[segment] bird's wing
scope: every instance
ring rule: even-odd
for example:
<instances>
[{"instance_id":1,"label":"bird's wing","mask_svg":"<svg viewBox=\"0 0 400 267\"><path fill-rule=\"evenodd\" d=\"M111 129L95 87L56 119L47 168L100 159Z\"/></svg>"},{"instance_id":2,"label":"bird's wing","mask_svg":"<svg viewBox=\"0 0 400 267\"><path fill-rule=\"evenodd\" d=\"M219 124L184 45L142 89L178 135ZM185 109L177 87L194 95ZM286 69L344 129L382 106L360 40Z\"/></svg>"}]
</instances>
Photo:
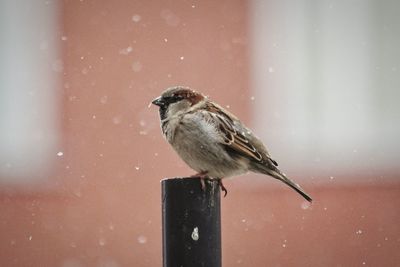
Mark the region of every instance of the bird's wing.
<instances>
[{"instance_id":1,"label":"bird's wing","mask_svg":"<svg viewBox=\"0 0 400 267\"><path fill-rule=\"evenodd\" d=\"M217 105L209 102L205 109L214 119L212 120L216 125L216 129L219 130L223 139L223 144L225 144L228 151L235 152L244 157L261 164L272 164L276 166L278 165L269 155L261 141L251 133L251 131L244 126L235 116L222 110L222 108Z\"/></svg>"},{"instance_id":2,"label":"bird's wing","mask_svg":"<svg viewBox=\"0 0 400 267\"><path fill-rule=\"evenodd\" d=\"M261 141L246 128L234 115L222 110L222 108L215 104L211 103L208 103L202 110L207 118L212 118L210 122L214 123L216 129L220 131L222 138L222 142L226 147L227 152L235 156L239 155L249 159L252 163L256 172L267 174L274 178L280 180L292 188L300 194L307 200L311 202L312 198L297 184L291 180L277 168L277 163L270 156Z\"/></svg>"}]
</instances>

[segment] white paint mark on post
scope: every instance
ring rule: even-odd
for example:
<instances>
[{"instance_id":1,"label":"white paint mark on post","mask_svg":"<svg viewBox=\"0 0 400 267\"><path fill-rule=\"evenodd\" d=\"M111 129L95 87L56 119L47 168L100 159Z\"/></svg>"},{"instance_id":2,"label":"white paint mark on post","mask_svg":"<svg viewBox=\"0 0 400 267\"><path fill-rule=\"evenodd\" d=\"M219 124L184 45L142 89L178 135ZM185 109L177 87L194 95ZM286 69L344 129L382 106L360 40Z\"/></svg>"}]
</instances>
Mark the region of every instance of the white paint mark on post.
<instances>
[{"instance_id":1,"label":"white paint mark on post","mask_svg":"<svg viewBox=\"0 0 400 267\"><path fill-rule=\"evenodd\" d=\"M192 234L191 235L192 239L195 241L197 241L199 238L199 232L198 227L195 227L193 230Z\"/></svg>"}]
</instances>

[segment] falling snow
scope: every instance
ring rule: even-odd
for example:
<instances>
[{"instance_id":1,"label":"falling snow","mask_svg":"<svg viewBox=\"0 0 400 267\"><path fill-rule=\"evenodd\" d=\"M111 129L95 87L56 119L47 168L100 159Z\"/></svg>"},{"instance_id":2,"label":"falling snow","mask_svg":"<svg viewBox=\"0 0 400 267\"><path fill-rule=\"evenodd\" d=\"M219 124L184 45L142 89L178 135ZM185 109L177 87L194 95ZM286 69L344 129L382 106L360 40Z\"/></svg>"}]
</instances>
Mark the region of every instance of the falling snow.
<instances>
[{"instance_id":1,"label":"falling snow","mask_svg":"<svg viewBox=\"0 0 400 267\"><path fill-rule=\"evenodd\" d=\"M102 104L106 104L108 100L108 96L106 95L102 96L100 99L100 103Z\"/></svg>"},{"instance_id":2,"label":"falling snow","mask_svg":"<svg viewBox=\"0 0 400 267\"><path fill-rule=\"evenodd\" d=\"M86 67L82 69L81 72L83 75L87 75L89 71L88 68L87 69Z\"/></svg>"},{"instance_id":3,"label":"falling snow","mask_svg":"<svg viewBox=\"0 0 400 267\"><path fill-rule=\"evenodd\" d=\"M106 239L104 238L99 238L99 241L98 242L100 246L105 246L106 244Z\"/></svg>"},{"instance_id":4,"label":"falling snow","mask_svg":"<svg viewBox=\"0 0 400 267\"><path fill-rule=\"evenodd\" d=\"M309 207L311 206L309 202L305 201L303 201L301 205L301 208L304 210L311 208Z\"/></svg>"},{"instance_id":5,"label":"falling snow","mask_svg":"<svg viewBox=\"0 0 400 267\"><path fill-rule=\"evenodd\" d=\"M130 46L127 47L119 50L119 54L123 55L127 55L131 53L133 50L134 49Z\"/></svg>"},{"instance_id":6,"label":"falling snow","mask_svg":"<svg viewBox=\"0 0 400 267\"><path fill-rule=\"evenodd\" d=\"M147 237L143 235L139 235L137 239L137 240L139 244L143 244L147 243Z\"/></svg>"},{"instance_id":7,"label":"falling snow","mask_svg":"<svg viewBox=\"0 0 400 267\"><path fill-rule=\"evenodd\" d=\"M117 125L121 123L122 121L122 116L118 115L119 116L114 116L112 120L115 125Z\"/></svg>"},{"instance_id":8,"label":"falling snow","mask_svg":"<svg viewBox=\"0 0 400 267\"><path fill-rule=\"evenodd\" d=\"M52 64L52 67L53 71L57 72L59 73L63 71L64 67L63 61L60 59L55 60Z\"/></svg>"},{"instance_id":9,"label":"falling snow","mask_svg":"<svg viewBox=\"0 0 400 267\"><path fill-rule=\"evenodd\" d=\"M165 9L161 11L161 16L165 21L168 26L170 26L174 27L178 26L180 22L180 18L176 15L170 10L166 9Z\"/></svg>"},{"instance_id":10,"label":"falling snow","mask_svg":"<svg viewBox=\"0 0 400 267\"><path fill-rule=\"evenodd\" d=\"M140 15L136 14L132 16L132 21L136 23L140 21L141 21L142 17Z\"/></svg>"},{"instance_id":11,"label":"falling snow","mask_svg":"<svg viewBox=\"0 0 400 267\"><path fill-rule=\"evenodd\" d=\"M136 61L134 62L133 62L131 67L134 72L140 72L142 70L142 66L141 62L137 61Z\"/></svg>"}]
</instances>

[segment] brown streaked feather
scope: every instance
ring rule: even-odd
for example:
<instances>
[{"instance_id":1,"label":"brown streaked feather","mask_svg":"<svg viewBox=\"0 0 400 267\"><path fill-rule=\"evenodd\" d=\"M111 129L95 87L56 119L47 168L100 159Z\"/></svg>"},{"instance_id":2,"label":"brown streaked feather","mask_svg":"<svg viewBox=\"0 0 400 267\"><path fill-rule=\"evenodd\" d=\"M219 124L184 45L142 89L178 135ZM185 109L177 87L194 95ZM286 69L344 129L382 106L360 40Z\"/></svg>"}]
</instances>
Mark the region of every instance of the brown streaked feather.
<instances>
[{"instance_id":1,"label":"brown streaked feather","mask_svg":"<svg viewBox=\"0 0 400 267\"><path fill-rule=\"evenodd\" d=\"M239 139L235 139L235 142L232 143L231 146L233 149L246 156L252 158L257 161L261 163L263 159L262 155L252 146L249 147L248 145L242 143Z\"/></svg>"},{"instance_id":2,"label":"brown streaked feather","mask_svg":"<svg viewBox=\"0 0 400 267\"><path fill-rule=\"evenodd\" d=\"M173 95L180 96L189 101L192 105L192 106L204 99L204 96L189 88L185 87L180 87L179 90L175 89L168 93L171 95Z\"/></svg>"},{"instance_id":3,"label":"brown streaked feather","mask_svg":"<svg viewBox=\"0 0 400 267\"><path fill-rule=\"evenodd\" d=\"M248 128L240 129L236 126L235 122L239 121L236 117L231 114L227 112L222 112L221 108L216 105L211 103L207 103L205 110L209 111L212 116L214 117L218 124L217 127L222 134L224 140L224 144L230 148L237 152L241 155L249 159L257 162L263 164L272 162L276 166L277 166L276 162L270 158L267 152L263 153L263 151L258 151L252 143L256 137L249 138L245 136L244 131L248 131Z\"/></svg>"}]
</instances>

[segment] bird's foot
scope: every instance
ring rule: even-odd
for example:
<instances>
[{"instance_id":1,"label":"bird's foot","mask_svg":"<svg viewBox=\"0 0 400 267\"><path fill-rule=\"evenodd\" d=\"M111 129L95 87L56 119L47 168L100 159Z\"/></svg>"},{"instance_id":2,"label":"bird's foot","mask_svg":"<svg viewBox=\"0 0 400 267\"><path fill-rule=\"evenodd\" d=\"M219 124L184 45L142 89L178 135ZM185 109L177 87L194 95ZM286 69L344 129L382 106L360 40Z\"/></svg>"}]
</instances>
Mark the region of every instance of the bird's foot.
<instances>
[{"instance_id":1,"label":"bird's foot","mask_svg":"<svg viewBox=\"0 0 400 267\"><path fill-rule=\"evenodd\" d=\"M200 179L201 187L202 191L205 191L206 187L206 180L213 180L206 174L209 172L205 171L204 171L191 176L192 177L197 177ZM221 177L216 179L218 184L218 185L224 193L224 196L225 198L228 192L225 186L223 185Z\"/></svg>"},{"instance_id":2,"label":"bird's foot","mask_svg":"<svg viewBox=\"0 0 400 267\"><path fill-rule=\"evenodd\" d=\"M222 180L220 177L219 179L217 179L219 187L220 185L221 191L225 192L224 193L224 196L225 198L228 192L225 186L223 185Z\"/></svg>"},{"instance_id":3,"label":"bird's foot","mask_svg":"<svg viewBox=\"0 0 400 267\"><path fill-rule=\"evenodd\" d=\"M194 178L195 178L195 177L203 179L209 179L208 175L207 174L208 172L206 171L204 171L199 173L189 176Z\"/></svg>"},{"instance_id":4,"label":"bird's foot","mask_svg":"<svg viewBox=\"0 0 400 267\"><path fill-rule=\"evenodd\" d=\"M210 179L207 174L209 172L205 171L203 172L201 172L191 176L192 177L196 177L200 179L201 187L202 191L205 191L206 187L205 180L206 180Z\"/></svg>"}]
</instances>

